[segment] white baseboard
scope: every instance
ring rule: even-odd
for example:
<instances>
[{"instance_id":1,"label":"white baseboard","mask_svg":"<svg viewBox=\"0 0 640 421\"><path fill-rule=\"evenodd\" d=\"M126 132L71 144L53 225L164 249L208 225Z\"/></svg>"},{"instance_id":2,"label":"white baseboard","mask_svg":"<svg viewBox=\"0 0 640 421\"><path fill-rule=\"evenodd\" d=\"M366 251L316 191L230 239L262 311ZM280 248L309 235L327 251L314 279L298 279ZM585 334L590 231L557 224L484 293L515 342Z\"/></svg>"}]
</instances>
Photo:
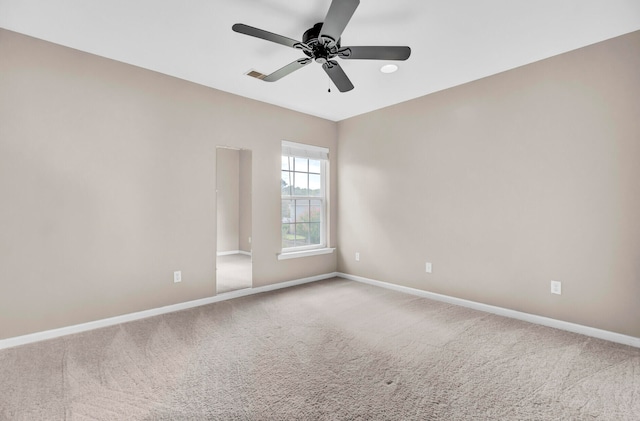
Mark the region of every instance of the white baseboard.
<instances>
[{"instance_id":1,"label":"white baseboard","mask_svg":"<svg viewBox=\"0 0 640 421\"><path fill-rule=\"evenodd\" d=\"M337 273L337 276L347 279L417 296L473 309L515 319L559 329L605 340L635 347L640 348L640 338L630 336L595 328L532 314L462 299L426 291L384 282L362 277L343 273Z\"/></svg>"},{"instance_id":2,"label":"white baseboard","mask_svg":"<svg viewBox=\"0 0 640 421\"><path fill-rule=\"evenodd\" d=\"M239 254L250 256L251 256L251 252L249 252L241 250L234 250L230 251L216 252L217 256L223 256Z\"/></svg>"},{"instance_id":3,"label":"white baseboard","mask_svg":"<svg viewBox=\"0 0 640 421\"><path fill-rule=\"evenodd\" d=\"M89 322L10 338L0 340L0 350L68 335L119 324L155 316L237 298L281 289L336 277L337 273L334 272L290 281L289 281L253 288L233 291L206 298L166 306Z\"/></svg>"},{"instance_id":4,"label":"white baseboard","mask_svg":"<svg viewBox=\"0 0 640 421\"><path fill-rule=\"evenodd\" d=\"M123 315L56 329L0 340L0 350L68 335L119 324L155 316L237 298L276 290L332 278L337 276L350 280L447 303L461 306L520 320L576 333L635 347L640 348L640 338L630 336L563 321L471 301L417 289L402 286L344 273L334 272L325 274L248 289L233 291L206 298Z\"/></svg>"}]
</instances>

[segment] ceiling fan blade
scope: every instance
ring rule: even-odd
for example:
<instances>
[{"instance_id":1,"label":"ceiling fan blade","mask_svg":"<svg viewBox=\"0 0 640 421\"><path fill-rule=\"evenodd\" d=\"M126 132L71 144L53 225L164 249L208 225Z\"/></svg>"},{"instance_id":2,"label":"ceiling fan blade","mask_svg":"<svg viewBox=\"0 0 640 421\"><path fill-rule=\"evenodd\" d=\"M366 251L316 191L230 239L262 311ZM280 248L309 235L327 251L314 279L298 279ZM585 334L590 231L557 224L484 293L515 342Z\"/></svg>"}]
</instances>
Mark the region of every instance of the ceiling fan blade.
<instances>
[{"instance_id":1,"label":"ceiling fan blade","mask_svg":"<svg viewBox=\"0 0 640 421\"><path fill-rule=\"evenodd\" d=\"M305 66L311 62L311 58L304 58L295 61L268 75L263 80L267 82L274 82Z\"/></svg>"},{"instance_id":2,"label":"ceiling fan blade","mask_svg":"<svg viewBox=\"0 0 640 421\"><path fill-rule=\"evenodd\" d=\"M341 49L338 53L339 57L346 59L359 59L382 60L406 60L410 57L411 53L410 47L404 46L357 46L355 47L346 47Z\"/></svg>"},{"instance_id":3,"label":"ceiling fan blade","mask_svg":"<svg viewBox=\"0 0 640 421\"><path fill-rule=\"evenodd\" d=\"M343 70L341 66L335 61L329 61L324 63L322 67L328 75L340 92L346 92L351 90L355 87L351 82L346 74Z\"/></svg>"},{"instance_id":4,"label":"ceiling fan blade","mask_svg":"<svg viewBox=\"0 0 640 421\"><path fill-rule=\"evenodd\" d=\"M360 0L333 0L327 13L322 27L320 31L320 37L328 37L332 39L336 42L340 39L341 35L354 13L360 2Z\"/></svg>"},{"instance_id":5,"label":"ceiling fan blade","mask_svg":"<svg viewBox=\"0 0 640 421\"><path fill-rule=\"evenodd\" d=\"M232 27L233 31L243 34L251 36L269 41L287 46L294 48L295 44L300 44L300 42L290 38L253 27L243 24L234 24Z\"/></svg>"}]
</instances>

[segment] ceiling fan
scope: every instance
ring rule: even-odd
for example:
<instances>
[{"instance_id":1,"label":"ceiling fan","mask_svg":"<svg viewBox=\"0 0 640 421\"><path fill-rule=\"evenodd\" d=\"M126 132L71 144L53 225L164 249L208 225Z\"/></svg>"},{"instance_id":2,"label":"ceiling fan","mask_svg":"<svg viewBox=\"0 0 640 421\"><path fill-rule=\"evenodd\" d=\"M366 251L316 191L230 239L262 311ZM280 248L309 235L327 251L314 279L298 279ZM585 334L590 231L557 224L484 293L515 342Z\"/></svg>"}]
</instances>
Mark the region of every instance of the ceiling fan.
<instances>
[{"instance_id":1,"label":"ceiling fan","mask_svg":"<svg viewBox=\"0 0 640 421\"><path fill-rule=\"evenodd\" d=\"M340 37L359 4L361 0L333 0L330 6L324 21L316 24L302 35L302 42L277 34L243 24L236 24L231 28L236 32L255 37L301 50L307 57L299 59L260 79L269 82L274 82L309 64L313 61L319 63L339 90L344 93L355 88L342 68L335 58L348 59L383 60L405 60L409 58L412 50L407 46L356 46L342 47Z\"/></svg>"}]
</instances>

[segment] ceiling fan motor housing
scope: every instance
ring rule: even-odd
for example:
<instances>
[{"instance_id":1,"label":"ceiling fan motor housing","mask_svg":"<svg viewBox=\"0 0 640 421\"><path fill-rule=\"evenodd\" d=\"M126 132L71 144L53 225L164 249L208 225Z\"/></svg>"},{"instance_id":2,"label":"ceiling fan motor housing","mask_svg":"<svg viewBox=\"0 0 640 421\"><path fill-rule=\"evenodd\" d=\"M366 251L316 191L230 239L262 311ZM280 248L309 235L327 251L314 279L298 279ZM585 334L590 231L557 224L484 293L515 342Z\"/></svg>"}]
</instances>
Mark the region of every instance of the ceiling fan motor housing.
<instances>
[{"instance_id":1,"label":"ceiling fan motor housing","mask_svg":"<svg viewBox=\"0 0 640 421\"><path fill-rule=\"evenodd\" d=\"M336 41L330 38L320 38L320 32L323 26L323 22L319 22L309 29L303 34L303 38L302 42L310 49L303 49L303 52L309 57L322 64L337 56L340 48L340 38Z\"/></svg>"}]
</instances>

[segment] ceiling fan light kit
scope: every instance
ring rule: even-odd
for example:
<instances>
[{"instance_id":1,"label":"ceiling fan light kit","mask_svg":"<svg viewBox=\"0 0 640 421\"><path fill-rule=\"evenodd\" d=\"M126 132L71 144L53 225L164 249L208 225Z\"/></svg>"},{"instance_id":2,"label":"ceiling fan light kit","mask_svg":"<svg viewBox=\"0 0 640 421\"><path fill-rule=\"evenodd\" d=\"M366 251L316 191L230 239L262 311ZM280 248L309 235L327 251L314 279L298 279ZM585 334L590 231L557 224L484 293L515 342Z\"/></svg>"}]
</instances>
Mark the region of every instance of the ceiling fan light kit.
<instances>
[{"instance_id":1,"label":"ceiling fan light kit","mask_svg":"<svg viewBox=\"0 0 640 421\"><path fill-rule=\"evenodd\" d=\"M348 60L352 59L371 60L405 60L409 58L412 50L407 46L341 46L341 36L359 4L361 0L333 0L324 21L318 23L304 32L301 42L287 37L243 24L236 24L231 28L236 32L301 50L306 56L287 65L264 77L257 78L267 82L274 82L309 64L313 61L319 63L340 92L346 92L352 90L354 86L340 65L336 58Z\"/></svg>"}]
</instances>

